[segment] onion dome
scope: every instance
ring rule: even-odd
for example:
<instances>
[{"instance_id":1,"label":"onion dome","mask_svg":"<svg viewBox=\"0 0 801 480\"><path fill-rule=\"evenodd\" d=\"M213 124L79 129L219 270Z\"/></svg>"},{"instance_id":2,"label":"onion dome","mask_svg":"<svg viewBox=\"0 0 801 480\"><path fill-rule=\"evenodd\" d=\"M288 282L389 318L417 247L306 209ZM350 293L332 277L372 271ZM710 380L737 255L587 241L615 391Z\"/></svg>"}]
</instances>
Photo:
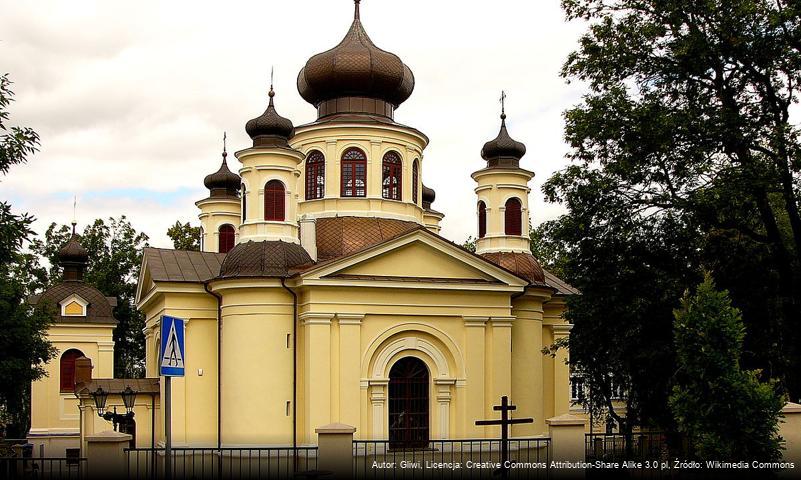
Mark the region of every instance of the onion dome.
<instances>
[{"instance_id":1,"label":"onion dome","mask_svg":"<svg viewBox=\"0 0 801 480\"><path fill-rule=\"evenodd\" d=\"M314 263L305 249L298 244L279 241L249 241L237 245L227 254L221 266L219 278L260 277L289 277Z\"/></svg>"},{"instance_id":2,"label":"onion dome","mask_svg":"<svg viewBox=\"0 0 801 480\"><path fill-rule=\"evenodd\" d=\"M276 110L274 104L274 99L275 93L271 84L269 92L269 103L267 108L261 116L252 119L247 122L245 128L246 131L253 141L253 147L272 146L288 146L288 141L294 134L294 128L293 124L290 120L279 115Z\"/></svg>"},{"instance_id":3,"label":"onion dome","mask_svg":"<svg viewBox=\"0 0 801 480\"><path fill-rule=\"evenodd\" d=\"M532 254L525 252L493 252L481 254L483 258L507 270L524 279L528 280L531 285L547 285L545 279L544 271L537 260Z\"/></svg>"},{"instance_id":4,"label":"onion dome","mask_svg":"<svg viewBox=\"0 0 801 480\"><path fill-rule=\"evenodd\" d=\"M435 201L436 195L435 191L431 188L426 186L423 183L422 194L422 202L424 210L430 210L433 202Z\"/></svg>"},{"instance_id":5,"label":"onion dome","mask_svg":"<svg viewBox=\"0 0 801 480\"><path fill-rule=\"evenodd\" d=\"M502 112L501 117L501 127L499 133L495 139L485 143L480 154L488 163L488 167L519 167L519 162L526 152L526 148L524 144L513 139L509 135L505 124L506 114Z\"/></svg>"},{"instance_id":6,"label":"onion dome","mask_svg":"<svg viewBox=\"0 0 801 480\"><path fill-rule=\"evenodd\" d=\"M71 281L78 281L82 280L84 271L88 262L88 252L80 243L80 236L75 233L75 223L73 223L73 229L72 234L68 242L59 250L58 254L59 264L63 267L64 280Z\"/></svg>"},{"instance_id":7,"label":"onion dome","mask_svg":"<svg viewBox=\"0 0 801 480\"><path fill-rule=\"evenodd\" d=\"M343 112L377 114L392 118L395 108L408 99L414 88L414 75L408 66L396 55L378 48L367 35L360 20L359 7L360 0L355 0L355 11L354 20L349 30L341 42L333 48L310 58L298 75L297 84L300 95L308 102L318 108L318 117Z\"/></svg>"},{"instance_id":8,"label":"onion dome","mask_svg":"<svg viewBox=\"0 0 801 480\"><path fill-rule=\"evenodd\" d=\"M230 171L227 165L227 153L225 143L222 154L222 163L217 172L207 175L204 180L204 185L209 189L211 197L237 197L241 182L240 176Z\"/></svg>"}]
</instances>

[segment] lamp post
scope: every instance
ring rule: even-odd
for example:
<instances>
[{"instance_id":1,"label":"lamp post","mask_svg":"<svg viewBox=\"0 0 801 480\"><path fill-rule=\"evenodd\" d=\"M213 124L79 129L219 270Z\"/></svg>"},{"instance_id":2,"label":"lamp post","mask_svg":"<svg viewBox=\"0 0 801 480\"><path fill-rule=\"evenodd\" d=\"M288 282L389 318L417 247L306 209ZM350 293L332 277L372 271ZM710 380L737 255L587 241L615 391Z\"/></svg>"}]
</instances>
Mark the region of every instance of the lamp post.
<instances>
[{"instance_id":1,"label":"lamp post","mask_svg":"<svg viewBox=\"0 0 801 480\"><path fill-rule=\"evenodd\" d=\"M94 400L98 415L100 417L107 421L111 421L113 424L114 431L118 431L118 424L128 424L134 416L134 410L135 400L137 392L132 390L130 386L126 386L125 390L120 392L126 411L124 414L117 413L115 405L112 413L106 410L106 405L109 394L99 386L95 392L91 393Z\"/></svg>"}]
</instances>

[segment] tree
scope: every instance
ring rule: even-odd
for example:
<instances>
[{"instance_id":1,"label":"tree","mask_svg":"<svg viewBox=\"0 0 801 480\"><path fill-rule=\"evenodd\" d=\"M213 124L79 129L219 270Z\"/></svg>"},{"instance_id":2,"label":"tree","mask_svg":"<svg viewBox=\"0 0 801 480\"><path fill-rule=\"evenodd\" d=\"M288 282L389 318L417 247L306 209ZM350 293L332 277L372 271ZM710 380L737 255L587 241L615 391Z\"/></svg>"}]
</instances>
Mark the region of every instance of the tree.
<instances>
[{"instance_id":1,"label":"tree","mask_svg":"<svg viewBox=\"0 0 801 480\"><path fill-rule=\"evenodd\" d=\"M671 0L562 0L568 19L587 19L591 26L562 68L565 78L586 82L589 88L582 103L566 112L566 139L571 147L571 165L553 176L543 187L549 200L565 204L570 212L547 226L550 237L544 241L559 252L565 278L582 291L582 296L569 300L568 318L574 323L570 341L572 367L585 373L596 405L610 405L607 393L612 382L626 386L628 413L625 424L652 423L670 429L673 418L667 404L674 348L670 339L672 311L684 290L699 283L702 270L711 270L732 294L732 302L742 310L747 332L744 365L776 378L795 398L801 395L801 267L801 220L798 215L801 147L797 129L790 123L789 109L798 94L801 65L801 6L786 1L746 0L694 2Z\"/></svg>"},{"instance_id":2,"label":"tree","mask_svg":"<svg viewBox=\"0 0 801 480\"><path fill-rule=\"evenodd\" d=\"M114 316L120 322L114 330L115 352L115 377L141 377L144 373L144 358L145 344L143 331L144 325L143 315L136 310L135 299L137 277L142 258L142 252L149 239L145 233L137 232L124 215L118 218L97 219L83 230L81 237L81 244L87 251L90 259L83 280L97 288L105 295L117 298L117 305L114 310ZM52 223L45 232L44 239L32 242L32 250L48 260L51 266L49 274L49 284L57 283L61 278L61 273L58 267L58 251L69 239L72 230L69 226Z\"/></svg>"},{"instance_id":3,"label":"tree","mask_svg":"<svg viewBox=\"0 0 801 480\"><path fill-rule=\"evenodd\" d=\"M24 244L34 235L30 227L35 218L25 214L13 214L9 203L0 202L0 423L7 436L18 437L27 434L29 418L30 383L45 375L44 364L54 357L55 351L47 339L47 330L52 318L52 306L40 305L33 309L27 302L27 297L43 284L44 272L39 266L36 257L23 251ZM4 132L0 137L0 172L6 174L12 165L25 163L28 155L36 152L39 141L38 135L29 128L13 127L9 130L5 125L8 115L7 108L13 98L7 74L0 77L0 131Z\"/></svg>"},{"instance_id":4,"label":"tree","mask_svg":"<svg viewBox=\"0 0 801 480\"><path fill-rule=\"evenodd\" d=\"M200 249L200 244L201 228L191 226L189 222L182 224L177 220L176 223L167 230L167 234L173 242L174 249L180 250L199 251Z\"/></svg>"},{"instance_id":5,"label":"tree","mask_svg":"<svg viewBox=\"0 0 801 480\"><path fill-rule=\"evenodd\" d=\"M740 311L733 307L726 291L717 291L711 277L708 273L693 295L686 291L679 309L675 310L674 341L676 350L677 372L670 399L670 405L680 431L687 434L694 453L703 460L718 460L722 459L772 461L780 459L780 439L778 435L778 422L785 399L777 391L775 382L760 382L758 372L743 370L740 365L745 331Z\"/></svg>"}]
</instances>

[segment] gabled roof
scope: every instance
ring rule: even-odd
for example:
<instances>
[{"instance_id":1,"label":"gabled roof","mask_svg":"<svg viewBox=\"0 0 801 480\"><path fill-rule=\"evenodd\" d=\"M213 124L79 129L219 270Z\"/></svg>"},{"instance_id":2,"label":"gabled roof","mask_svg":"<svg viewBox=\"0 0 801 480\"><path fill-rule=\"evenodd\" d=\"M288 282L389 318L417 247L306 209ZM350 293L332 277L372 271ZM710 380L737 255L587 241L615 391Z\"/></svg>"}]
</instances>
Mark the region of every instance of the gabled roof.
<instances>
[{"instance_id":1,"label":"gabled roof","mask_svg":"<svg viewBox=\"0 0 801 480\"><path fill-rule=\"evenodd\" d=\"M205 282L219 275L221 265L226 255L218 253L153 248L149 247L144 249L143 264L147 266L152 281L179 282Z\"/></svg>"},{"instance_id":2,"label":"gabled roof","mask_svg":"<svg viewBox=\"0 0 801 480\"><path fill-rule=\"evenodd\" d=\"M562 295L581 295L581 292L577 289L548 271L543 269L545 279L545 283L557 290L557 294Z\"/></svg>"}]
</instances>

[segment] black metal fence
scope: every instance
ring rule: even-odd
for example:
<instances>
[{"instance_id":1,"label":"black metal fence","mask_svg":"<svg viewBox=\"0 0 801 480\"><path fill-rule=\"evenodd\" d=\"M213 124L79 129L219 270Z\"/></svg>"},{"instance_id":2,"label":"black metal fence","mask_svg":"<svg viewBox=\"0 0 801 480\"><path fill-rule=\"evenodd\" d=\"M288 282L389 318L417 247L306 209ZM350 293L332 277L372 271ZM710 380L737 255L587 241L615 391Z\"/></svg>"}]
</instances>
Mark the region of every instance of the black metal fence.
<instances>
[{"instance_id":1,"label":"black metal fence","mask_svg":"<svg viewBox=\"0 0 801 480\"><path fill-rule=\"evenodd\" d=\"M286 478L317 470L317 446L312 447L246 448L172 448L172 478L177 480L186 479L217 479L240 478L248 479L273 478ZM138 448L125 450L127 458L127 473L129 479L152 479L164 477L164 460L165 450L161 448Z\"/></svg>"},{"instance_id":2,"label":"black metal fence","mask_svg":"<svg viewBox=\"0 0 801 480\"><path fill-rule=\"evenodd\" d=\"M388 440L354 440L353 445L354 464L353 469L354 476L358 478L496 478L505 468L509 478L524 478L545 479L550 477L550 438L509 439L509 461L505 466L501 462L501 441L496 439L434 440L428 442L427 448L400 448L390 444Z\"/></svg>"},{"instance_id":3,"label":"black metal fence","mask_svg":"<svg viewBox=\"0 0 801 480\"><path fill-rule=\"evenodd\" d=\"M666 435L661 432L639 432L628 435L621 433L599 433L585 434L585 456L587 461L601 460L608 461L645 460L657 461L667 459L670 453Z\"/></svg>"},{"instance_id":4,"label":"black metal fence","mask_svg":"<svg viewBox=\"0 0 801 480\"><path fill-rule=\"evenodd\" d=\"M0 480L19 479L83 479L88 477L88 466L86 458L76 457L46 457L42 458L22 457L0 457Z\"/></svg>"}]
</instances>

